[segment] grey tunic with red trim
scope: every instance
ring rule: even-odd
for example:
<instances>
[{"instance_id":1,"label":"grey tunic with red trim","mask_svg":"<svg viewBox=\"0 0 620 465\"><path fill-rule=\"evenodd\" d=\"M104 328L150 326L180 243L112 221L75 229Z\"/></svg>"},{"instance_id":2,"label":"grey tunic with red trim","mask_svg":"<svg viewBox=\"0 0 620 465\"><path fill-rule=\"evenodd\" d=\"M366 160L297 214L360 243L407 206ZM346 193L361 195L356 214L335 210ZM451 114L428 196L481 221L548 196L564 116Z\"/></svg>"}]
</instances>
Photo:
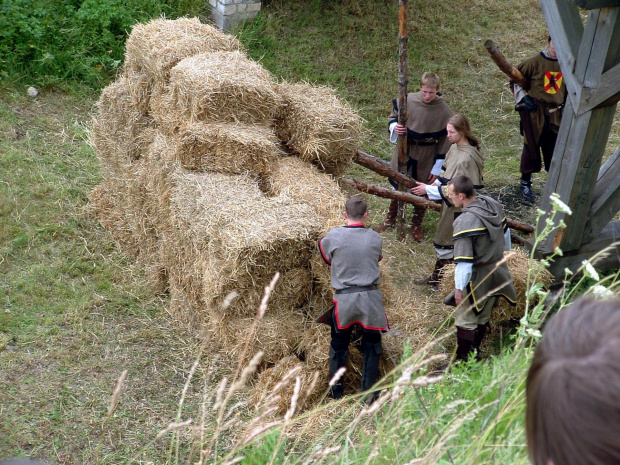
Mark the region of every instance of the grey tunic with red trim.
<instances>
[{"instance_id":1,"label":"grey tunic with red trim","mask_svg":"<svg viewBox=\"0 0 620 465\"><path fill-rule=\"evenodd\" d=\"M493 199L479 194L475 200L462 210L461 215L454 220L454 261L473 263L472 277L464 293L468 298L473 310L476 315L482 312L485 302L490 296L503 297L512 305L516 305L516 294L509 271L506 264L496 265L502 259L505 244L504 233L507 228L505 215L501 204ZM449 305L454 305L454 291L443 302Z\"/></svg>"},{"instance_id":2,"label":"grey tunic with red trim","mask_svg":"<svg viewBox=\"0 0 620 465\"><path fill-rule=\"evenodd\" d=\"M337 329L345 329L357 323L361 325L365 330L376 331L385 331L389 329L381 291L377 289L354 292L357 287L377 286L380 282L380 275L379 262L382 257L382 237L377 233L361 224L334 228L319 242L320 251L324 259L331 267L331 274L332 286L335 290L333 301L335 305L334 318Z\"/></svg>"}]
</instances>

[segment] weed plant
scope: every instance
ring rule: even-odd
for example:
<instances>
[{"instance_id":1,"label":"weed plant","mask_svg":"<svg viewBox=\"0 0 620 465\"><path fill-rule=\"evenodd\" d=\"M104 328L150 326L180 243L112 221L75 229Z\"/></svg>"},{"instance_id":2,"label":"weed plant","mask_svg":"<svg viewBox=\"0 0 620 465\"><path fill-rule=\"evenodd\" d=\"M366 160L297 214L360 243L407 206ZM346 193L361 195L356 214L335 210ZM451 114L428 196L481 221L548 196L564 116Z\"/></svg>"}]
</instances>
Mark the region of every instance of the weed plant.
<instances>
[{"instance_id":1,"label":"weed plant","mask_svg":"<svg viewBox=\"0 0 620 465\"><path fill-rule=\"evenodd\" d=\"M0 16L0 81L23 82L29 85L44 86L69 82L79 82L97 88L106 83L116 72L122 63L127 35L134 24L164 15L171 18L187 15L205 18L208 12L208 3L201 0L184 0L172 2L161 0L133 0L129 2L117 0L3 0Z\"/></svg>"}]
</instances>

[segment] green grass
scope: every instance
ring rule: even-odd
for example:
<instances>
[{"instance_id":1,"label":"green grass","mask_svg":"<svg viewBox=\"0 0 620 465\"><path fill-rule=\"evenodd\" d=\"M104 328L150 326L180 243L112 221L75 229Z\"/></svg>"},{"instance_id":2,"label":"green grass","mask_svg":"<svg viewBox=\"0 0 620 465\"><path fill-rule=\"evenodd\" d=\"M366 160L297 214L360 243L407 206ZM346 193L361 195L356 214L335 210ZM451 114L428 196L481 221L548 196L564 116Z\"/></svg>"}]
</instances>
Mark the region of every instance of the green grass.
<instances>
[{"instance_id":1,"label":"green grass","mask_svg":"<svg viewBox=\"0 0 620 465\"><path fill-rule=\"evenodd\" d=\"M87 202L92 189L101 182L98 162L86 140L91 110L98 93L83 86L63 84L33 100L25 96L25 86L0 87L0 457L29 456L57 463L78 464L157 463L186 463L193 443L200 429L179 432L179 461L170 435L151 444L158 432L177 418L180 398L184 400L182 419L192 418L199 426L205 394L212 395L220 379L235 368L221 365L211 367L212 355L206 350L186 394L181 394L193 362L198 356L202 335L181 326L167 314L167 297L152 295L141 270L119 250L106 231L88 213ZM275 431L242 451L246 463L301 462L314 453L336 444L341 449L327 457L331 463L405 463L432 452L435 445L446 439L434 462L451 463L526 463L523 430L523 381L530 349L522 348L474 367L458 368L446 383L406 390L399 402L385 405L378 415L356 420L361 409L351 398L328 430L303 437ZM273 0L256 20L238 32L249 53L278 78L330 85L352 104L364 119L363 149L387 159L391 154L385 128L392 100L397 92L397 46L396 1ZM442 77L445 96L453 109L467 114L483 142L487 182L506 187L516 183L521 141L506 78L495 68L481 44L488 38L494 39L508 58L515 63L539 50L547 34L536 2L458 1L449 3L410 1L410 90L414 91L421 72L435 70ZM430 268L433 256L430 243L397 242L395 232L385 234L386 257L394 284L403 289ZM124 369L129 373L113 416L106 418L115 384ZM379 224L385 213L387 201L371 198L370 224ZM226 455L241 431L223 432L219 445L220 456ZM385 181L355 165L349 175L379 184ZM215 429L213 410L207 411L203 432L208 442ZM447 435L454 422L475 411L448 439ZM617 120L610 145L618 142ZM428 220L426 234L432 237L434 225ZM247 419L251 412L241 407L240 418ZM422 298L437 299L422 290ZM320 408L334 408L330 402Z\"/></svg>"}]
</instances>

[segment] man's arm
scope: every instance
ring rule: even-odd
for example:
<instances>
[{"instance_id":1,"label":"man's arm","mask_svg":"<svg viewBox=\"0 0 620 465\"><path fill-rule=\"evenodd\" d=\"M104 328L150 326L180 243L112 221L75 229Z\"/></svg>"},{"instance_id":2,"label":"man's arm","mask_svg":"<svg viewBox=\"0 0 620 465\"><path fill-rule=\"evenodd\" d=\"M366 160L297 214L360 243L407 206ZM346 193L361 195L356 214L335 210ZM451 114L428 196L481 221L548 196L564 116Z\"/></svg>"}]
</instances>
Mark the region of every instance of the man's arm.
<instances>
[{"instance_id":1,"label":"man's arm","mask_svg":"<svg viewBox=\"0 0 620 465\"><path fill-rule=\"evenodd\" d=\"M456 267L455 272L455 300L458 306L460 305L463 299L464 294L463 291L471 279L473 267L473 263L459 262Z\"/></svg>"}]
</instances>

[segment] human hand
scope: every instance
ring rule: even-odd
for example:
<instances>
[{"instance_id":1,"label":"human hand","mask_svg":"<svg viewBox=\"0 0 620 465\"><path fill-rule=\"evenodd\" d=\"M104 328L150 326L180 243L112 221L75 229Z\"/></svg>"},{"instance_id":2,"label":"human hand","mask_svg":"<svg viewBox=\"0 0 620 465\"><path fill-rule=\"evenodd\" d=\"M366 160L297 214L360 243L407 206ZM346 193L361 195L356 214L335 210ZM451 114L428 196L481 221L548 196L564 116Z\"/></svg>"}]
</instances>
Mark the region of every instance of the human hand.
<instances>
[{"instance_id":1,"label":"human hand","mask_svg":"<svg viewBox=\"0 0 620 465\"><path fill-rule=\"evenodd\" d=\"M394 132L399 135L406 135L407 131L406 127L398 123L394 126Z\"/></svg>"},{"instance_id":2,"label":"human hand","mask_svg":"<svg viewBox=\"0 0 620 465\"><path fill-rule=\"evenodd\" d=\"M416 186L411 188L410 189L411 193L415 195L421 196L425 196L427 194L426 189L426 184L416 181Z\"/></svg>"},{"instance_id":3,"label":"human hand","mask_svg":"<svg viewBox=\"0 0 620 465\"><path fill-rule=\"evenodd\" d=\"M458 306L462 303L463 299L463 291L459 289L455 289L454 297L457 305Z\"/></svg>"},{"instance_id":4,"label":"human hand","mask_svg":"<svg viewBox=\"0 0 620 465\"><path fill-rule=\"evenodd\" d=\"M430 174L428 178L429 184L432 184L437 180L438 176L436 175Z\"/></svg>"},{"instance_id":5,"label":"human hand","mask_svg":"<svg viewBox=\"0 0 620 465\"><path fill-rule=\"evenodd\" d=\"M535 100L531 97L529 95L525 95L517 105L516 107L517 111L531 111L537 108L537 104Z\"/></svg>"}]
</instances>

